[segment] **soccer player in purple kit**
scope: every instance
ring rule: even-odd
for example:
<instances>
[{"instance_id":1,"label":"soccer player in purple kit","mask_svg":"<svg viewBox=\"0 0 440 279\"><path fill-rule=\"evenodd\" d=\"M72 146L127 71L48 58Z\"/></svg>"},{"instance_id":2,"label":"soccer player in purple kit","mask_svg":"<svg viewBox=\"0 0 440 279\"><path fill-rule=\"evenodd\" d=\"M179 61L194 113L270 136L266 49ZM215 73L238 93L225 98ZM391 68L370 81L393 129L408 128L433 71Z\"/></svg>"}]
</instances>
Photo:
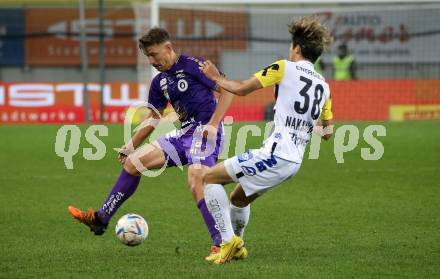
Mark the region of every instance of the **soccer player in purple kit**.
<instances>
[{"instance_id":1,"label":"soccer player in purple kit","mask_svg":"<svg viewBox=\"0 0 440 279\"><path fill-rule=\"evenodd\" d=\"M203 175L210 167L215 165L219 155L223 132L221 121L232 99L232 94L223 92L220 96L217 104L214 93L216 89L216 84L205 76L199 68L204 59L178 54L174 51L169 34L164 28L154 28L139 39L139 47L148 58L149 63L160 72L152 80L149 93L148 105L150 115L149 122L136 132L129 143L122 146L119 156L119 160L123 165L122 171L113 188L99 210L88 209L88 211L82 211L73 206L69 206L68 211L76 219L87 226L97 235L102 235L105 231L110 220L122 204L135 192L141 177L141 173L145 170L151 170L180 165L188 165L188 184L210 234L212 239L211 253L205 259L213 261L220 249L221 237L219 232L215 226L215 222L208 210L203 196ZM181 128L165 135L152 143L141 146L142 142L154 131L156 125L169 101L179 116ZM209 153L200 152L205 149ZM209 139L205 136L209 132Z\"/></svg>"}]
</instances>

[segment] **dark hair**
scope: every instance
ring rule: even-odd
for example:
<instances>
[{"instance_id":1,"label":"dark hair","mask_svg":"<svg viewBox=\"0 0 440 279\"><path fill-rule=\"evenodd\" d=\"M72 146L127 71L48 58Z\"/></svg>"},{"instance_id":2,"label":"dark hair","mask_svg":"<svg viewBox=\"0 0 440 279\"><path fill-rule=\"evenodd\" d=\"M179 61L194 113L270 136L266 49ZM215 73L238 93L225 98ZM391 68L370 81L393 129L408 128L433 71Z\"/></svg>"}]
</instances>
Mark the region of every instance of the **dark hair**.
<instances>
[{"instance_id":1,"label":"dark hair","mask_svg":"<svg viewBox=\"0 0 440 279\"><path fill-rule=\"evenodd\" d=\"M292 36L292 41L293 47L300 46L302 55L305 58L309 60L313 63L321 56L322 52L328 48L332 42L332 39L328 31L319 21L318 17L314 16L308 16L304 17L297 21L293 21L289 26L289 31Z\"/></svg>"},{"instance_id":2,"label":"dark hair","mask_svg":"<svg viewBox=\"0 0 440 279\"><path fill-rule=\"evenodd\" d=\"M161 44L165 42L170 41L170 36L167 30L166 30L162 28L156 27L151 29L144 35L138 40L140 49L144 49L154 45Z\"/></svg>"}]
</instances>

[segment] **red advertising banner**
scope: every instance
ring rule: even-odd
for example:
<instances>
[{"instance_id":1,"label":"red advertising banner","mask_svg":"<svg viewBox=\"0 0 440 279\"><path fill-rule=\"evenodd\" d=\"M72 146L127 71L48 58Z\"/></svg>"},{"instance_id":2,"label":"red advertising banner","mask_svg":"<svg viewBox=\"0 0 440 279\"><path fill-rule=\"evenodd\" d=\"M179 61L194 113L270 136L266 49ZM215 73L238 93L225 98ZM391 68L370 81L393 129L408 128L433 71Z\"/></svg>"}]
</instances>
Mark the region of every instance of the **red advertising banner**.
<instances>
[{"instance_id":1,"label":"red advertising banner","mask_svg":"<svg viewBox=\"0 0 440 279\"><path fill-rule=\"evenodd\" d=\"M333 110L336 121L353 121L422 120L440 119L440 80L369 80L365 81L330 81L330 87L332 92ZM82 83L0 83L0 123L79 123L84 122ZM147 86L134 83L106 83L104 87L104 94L103 98L105 109L104 117L106 122L117 123L123 122L125 110L129 106L138 101L145 101L147 97ZM235 97L226 115L232 116L235 122L244 121L264 121L265 110L270 110L274 100L273 88L267 88L246 97ZM100 84L90 83L88 87L89 91L91 107L91 120L94 122L99 120L99 100Z\"/></svg>"},{"instance_id":2,"label":"red advertising banner","mask_svg":"<svg viewBox=\"0 0 440 279\"><path fill-rule=\"evenodd\" d=\"M25 32L30 36L25 39L25 63L34 66L65 65L80 65L80 53L79 34L80 30L79 13L77 9L65 8L30 8L25 10L25 21L26 19ZM105 45L105 60L106 64L115 65L129 65L136 64L137 50L136 38L133 37L134 31L134 16L131 8L117 9L105 9L104 32L106 36ZM86 31L88 35L88 47L89 63L93 65L98 65L98 57L99 23L97 9L86 9ZM126 36L115 36L115 34L126 34Z\"/></svg>"},{"instance_id":3,"label":"red advertising banner","mask_svg":"<svg viewBox=\"0 0 440 279\"><path fill-rule=\"evenodd\" d=\"M427 120L440 119L440 80L360 80L356 81L329 81L332 99L334 117L336 121L380 121L395 120L399 121L404 120ZM258 121L263 119L264 111L267 106L274 102L274 88L266 88L257 93L243 97L235 98L229 110L236 112L235 121Z\"/></svg>"},{"instance_id":4,"label":"red advertising banner","mask_svg":"<svg viewBox=\"0 0 440 279\"><path fill-rule=\"evenodd\" d=\"M0 83L0 123L81 123L85 121L84 103L83 94L83 85L80 83ZM145 85L138 86L138 83L109 83L104 85L104 93L103 100L105 108L104 118L105 122L120 123L124 121L125 110L129 106L138 101L145 101L147 98L147 89ZM89 83L88 90L90 99L91 113L90 117L92 122L99 121L99 99L100 85L95 83Z\"/></svg>"},{"instance_id":5,"label":"red advertising banner","mask_svg":"<svg viewBox=\"0 0 440 279\"><path fill-rule=\"evenodd\" d=\"M330 86L333 98L333 107L335 119L344 121L363 120L378 120L382 121L391 120L427 120L440 119L440 80L377 80L373 81L330 81ZM437 105L437 108L431 106L432 110L432 114L427 114L414 117L404 117L400 119L393 113L392 107L400 107L406 105L411 105L416 111L419 109L425 110L427 105ZM402 111L403 115L406 112Z\"/></svg>"}]
</instances>

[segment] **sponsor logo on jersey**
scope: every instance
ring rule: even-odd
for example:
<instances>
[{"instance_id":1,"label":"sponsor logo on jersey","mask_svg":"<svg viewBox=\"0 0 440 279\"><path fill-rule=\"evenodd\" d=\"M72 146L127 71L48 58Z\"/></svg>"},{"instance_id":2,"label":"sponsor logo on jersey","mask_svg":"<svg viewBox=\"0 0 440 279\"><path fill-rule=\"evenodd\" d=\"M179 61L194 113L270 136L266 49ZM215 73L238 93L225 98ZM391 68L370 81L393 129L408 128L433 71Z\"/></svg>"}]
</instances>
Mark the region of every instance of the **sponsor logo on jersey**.
<instances>
[{"instance_id":1,"label":"sponsor logo on jersey","mask_svg":"<svg viewBox=\"0 0 440 279\"><path fill-rule=\"evenodd\" d=\"M298 71L301 71L305 73L321 80L325 80L321 75L313 70L305 68L299 65L297 65L296 68Z\"/></svg>"},{"instance_id":2,"label":"sponsor logo on jersey","mask_svg":"<svg viewBox=\"0 0 440 279\"><path fill-rule=\"evenodd\" d=\"M255 168L251 167L243 166L241 166L243 173L248 176L253 176L257 173L256 172Z\"/></svg>"},{"instance_id":3,"label":"sponsor logo on jersey","mask_svg":"<svg viewBox=\"0 0 440 279\"><path fill-rule=\"evenodd\" d=\"M274 155L273 154L270 158L261 160L254 163L254 166L241 166L243 173L248 176L252 176L256 175L257 172L263 172L270 168L274 167L277 163L276 159Z\"/></svg>"},{"instance_id":4,"label":"sponsor logo on jersey","mask_svg":"<svg viewBox=\"0 0 440 279\"><path fill-rule=\"evenodd\" d=\"M169 84L173 84L174 82L175 81L171 78L173 77L167 77L168 82Z\"/></svg>"},{"instance_id":5,"label":"sponsor logo on jersey","mask_svg":"<svg viewBox=\"0 0 440 279\"><path fill-rule=\"evenodd\" d=\"M165 85L167 80L165 79L167 78L162 78L160 81L160 86L161 86Z\"/></svg>"},{"instance_id":6,"label":"sponsor logo on jersey","mask_svg":"<svg viewBox=\"0 0 440 279\"><path fill-rule=\"evenodd\" d=\"M166 88L164 90L164 96L168 99L166 100L170 100L169 94Z\"/></svg>"},{"instance_id":7,"label":"sponsor logo on jersey","mask_svg":"<svg viewBox=\"0 0 440 279\"><path fill-rule=\"evenodd\" d=\"M162 86L161 85L161 90L162 90L165 97L169 100L170 100L168 92L167 88L168 89L166 84Z\"/></svg>"},{"instance_id":8,"label":"sponsor logo on jersey","mask_svg":"<svg viewBox=\"0 0 440 279\"><path fill-rule=\"evenodd\" d=\"M181 78L178 82L178 88L180 92L185 92L188 88L188 84L186 80L182 79Z\"/></svg>"},{"instance_id":9,"label":"sponsor logo on jersey","mask_svg":"<svg viewBox=\"0 0 440 279\"><path fill-rule=\"evenodd\" d=\"M240 163L250 160L253 156L254 155L250 152L245 152L247 153L240 154L238 157L238 162Z\"/></svg>"}]
</instances>

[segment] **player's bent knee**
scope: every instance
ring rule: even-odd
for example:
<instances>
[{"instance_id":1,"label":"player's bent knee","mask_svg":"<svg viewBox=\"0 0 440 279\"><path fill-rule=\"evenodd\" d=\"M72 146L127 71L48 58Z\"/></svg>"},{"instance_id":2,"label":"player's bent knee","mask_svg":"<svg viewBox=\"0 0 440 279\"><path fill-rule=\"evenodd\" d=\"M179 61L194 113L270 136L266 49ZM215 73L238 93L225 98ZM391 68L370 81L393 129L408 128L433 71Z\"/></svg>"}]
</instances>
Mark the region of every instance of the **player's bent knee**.
<instances>
[{"instance_id":1,"label":"player's bent knee","mask_svg":"<svg viewBox=\"0 0 440 279\"><path fill-rule=\"evenodd\" d=\"M202 178L203 182L204 185L208 184L213 183L213 178L214 178L213 174L211 170L210 170L206 172L205 173Z\"/></svg>"},{"instance_id":2,"label":"player's bent knee","mask_svg":"<svg viewBox=\"0 0 440 279\"><path fill-rule=\"evenodd\" d=\"M199 171L193 171L188 174L188 185L190 186L200 184L204 183L203 182L203 172Z\"/></svg>"},{"instance_id":3,"label":"player's bent knee","mask_svg":"<svg viewBox=\"0 0 440 279\"><path fill-rule=\"evenodd\" d=\"M230 200L231 202L234 206L242 208L247 206L249 203L246 199L245 197L243 200L243 197L232 194L230 197Z\"/></svg>"},{"instance_id":4,"label":"player's bent knee","mask_svg":"<svg viewBox=\"0 0 440 279\"><path fill-rule=\"evenodd\" d=\"M190 190L193 196L197 197L202 194L203 194L203 185L199 184L200 185L191 185L189 186L189 190Z\"/></svg>"}]
</instances>

